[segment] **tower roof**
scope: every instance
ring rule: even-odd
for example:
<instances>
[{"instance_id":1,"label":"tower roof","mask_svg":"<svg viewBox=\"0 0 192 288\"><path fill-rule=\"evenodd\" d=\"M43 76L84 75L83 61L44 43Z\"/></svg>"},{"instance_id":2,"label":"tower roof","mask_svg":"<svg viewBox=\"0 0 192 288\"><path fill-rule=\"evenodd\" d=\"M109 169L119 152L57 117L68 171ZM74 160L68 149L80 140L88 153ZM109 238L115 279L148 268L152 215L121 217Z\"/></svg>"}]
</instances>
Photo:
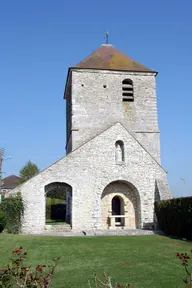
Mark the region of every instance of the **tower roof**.
<instances>
[{"instance_id":1,"label":"tower roof","mask_svg":"<svg viewBox=\"0 0 192 288\"><path fill-rule=\"evenodd\" d=\"M91 69L116 70L130 71L141 72L156 72L152 70L151 70L123 53L110 44L103 44L83 60L76 65L70 68L78 68Z\"/></svg>"}]
</instances>

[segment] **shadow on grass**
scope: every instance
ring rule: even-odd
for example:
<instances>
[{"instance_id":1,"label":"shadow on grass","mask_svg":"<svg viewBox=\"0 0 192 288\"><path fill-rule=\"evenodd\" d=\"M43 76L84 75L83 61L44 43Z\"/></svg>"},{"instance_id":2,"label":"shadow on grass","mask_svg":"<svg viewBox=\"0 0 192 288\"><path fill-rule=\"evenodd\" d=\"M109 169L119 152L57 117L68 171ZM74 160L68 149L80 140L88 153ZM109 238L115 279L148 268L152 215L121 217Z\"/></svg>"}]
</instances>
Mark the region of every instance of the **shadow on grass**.
<instances>
[{"instance_id":1,"label":"shadow on grass","mask_svg":"<svg viewBox=\"0 0 192 288\"><path fill-rule=\"evenodd\" d=\"M158 230L154 230L154 233L157 235L163 236L170 239L178 240L190 243L192 243L192 240L184 238L185 237L179 237L171 235L168 235L163 232L164 231Z\"/></svg>"}]
</instances>

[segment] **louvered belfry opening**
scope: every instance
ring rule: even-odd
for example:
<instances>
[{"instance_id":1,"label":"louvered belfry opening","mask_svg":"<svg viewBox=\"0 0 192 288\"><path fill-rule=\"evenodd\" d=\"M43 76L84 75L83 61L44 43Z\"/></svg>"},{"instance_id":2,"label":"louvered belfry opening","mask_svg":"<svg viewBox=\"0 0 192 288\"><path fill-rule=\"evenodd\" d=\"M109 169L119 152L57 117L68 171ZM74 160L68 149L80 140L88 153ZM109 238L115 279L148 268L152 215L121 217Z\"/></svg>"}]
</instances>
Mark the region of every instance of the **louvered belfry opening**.
<instances>
[{"instance_id":1,"label":"louvered belfry opening","mask_svg":"<svg viewBox=\"0 0 192 288\"><path fill-rule=\"evenodd\" d=\"M129 79L124 79L122 82L122 93L123 101L134 101L134 96L133 85L133 81Z\"/></svg>"}]
</instances>

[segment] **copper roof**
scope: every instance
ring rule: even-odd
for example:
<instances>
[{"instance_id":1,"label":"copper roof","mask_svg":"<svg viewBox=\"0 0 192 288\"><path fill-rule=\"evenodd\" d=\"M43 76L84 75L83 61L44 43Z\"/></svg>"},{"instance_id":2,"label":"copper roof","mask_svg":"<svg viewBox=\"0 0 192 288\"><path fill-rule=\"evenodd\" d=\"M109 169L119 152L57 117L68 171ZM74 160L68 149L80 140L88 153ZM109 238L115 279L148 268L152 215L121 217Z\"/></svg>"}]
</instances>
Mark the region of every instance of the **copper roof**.
<instances>
[{"instance_id":1,"label":"copper roof","mask_svg":"<svg viewBox=\"0 0 192 288\"><path fill-rule=\"evenodd\" d=\"M87 57L76 65L70 68L75 68L94 69L115 70L133 71L142 72L156 72L152 70L151 70L123 53L117 49L112 45L108 44L103 44Z\"/></svg>"},{"instance_id":2,"label":"copper roof","mask_svg":"<svg viewBox=\"0 0 192 288\"><path fill-rule=\"evenodd\" d=\"M3 179L2 178L3 186L2 184L1 189L12 189L19 185L20 185L20 178L18 176L14 175L11 175L7 177Z\"/></svg>"}]
</instances>

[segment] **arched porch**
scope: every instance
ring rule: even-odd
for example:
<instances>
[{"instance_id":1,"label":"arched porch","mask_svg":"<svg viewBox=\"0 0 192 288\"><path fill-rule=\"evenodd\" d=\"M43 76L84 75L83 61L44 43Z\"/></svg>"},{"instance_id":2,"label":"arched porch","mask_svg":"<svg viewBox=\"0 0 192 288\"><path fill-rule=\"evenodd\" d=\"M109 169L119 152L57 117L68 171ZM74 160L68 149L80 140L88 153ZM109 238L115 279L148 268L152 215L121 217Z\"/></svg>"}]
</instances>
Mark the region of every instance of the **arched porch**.
<instances>
[{"instance_id":1,"label":"arched porch","mask_svg":"<svg viewBox=\"0 0 192 288\"><path fill-rule=\"evenodd\" d=\"M63 224L67 223L71 225L72 228L72 188L69 184L62 182L53 182L51 183L50 183L44 187L45 193L45 218L46 224Z\"/></svg>"},{"instance_id":2,"label":"arched porch","mask_svg":"<svg viewBox=\"0 0 192 288\"><path fill-rule=\"evenodd\" d=\"M141 212L140 197L138 191L134 185L128 182L124 181L114 181L107 185L103 191L101 198L101 229L115 229L119 227L127 229L135 229L141 227Z\"/></svg>"}]
</instances>

